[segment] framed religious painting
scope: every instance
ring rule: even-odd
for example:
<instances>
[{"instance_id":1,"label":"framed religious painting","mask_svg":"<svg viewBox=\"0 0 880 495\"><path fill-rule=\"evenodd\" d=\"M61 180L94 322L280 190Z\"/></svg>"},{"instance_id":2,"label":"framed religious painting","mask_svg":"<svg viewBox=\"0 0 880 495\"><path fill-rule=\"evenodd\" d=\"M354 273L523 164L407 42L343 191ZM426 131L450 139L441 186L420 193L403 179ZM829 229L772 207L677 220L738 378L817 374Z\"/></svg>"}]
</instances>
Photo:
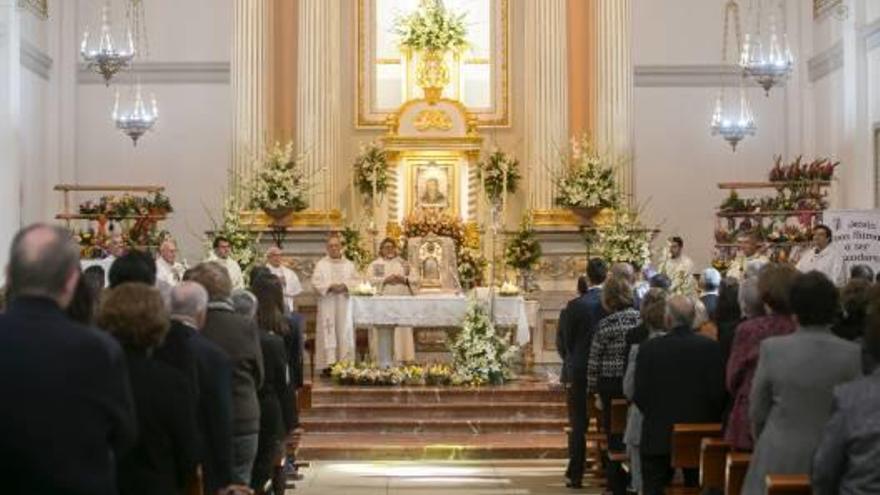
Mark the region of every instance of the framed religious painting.
<instances>
[{"instance_id":1,"label":"framed religious painting","mask_svg":"<svg viewBox=\"0 0 880 495\"><path fill-rule=\"evenodd\" d=\"M455 163L426 159L425 161L412 163L411 167L410 194L410 211L418 209L428 209L451 210L457 212L457 183Z\"/></svg>"}]
</instances>

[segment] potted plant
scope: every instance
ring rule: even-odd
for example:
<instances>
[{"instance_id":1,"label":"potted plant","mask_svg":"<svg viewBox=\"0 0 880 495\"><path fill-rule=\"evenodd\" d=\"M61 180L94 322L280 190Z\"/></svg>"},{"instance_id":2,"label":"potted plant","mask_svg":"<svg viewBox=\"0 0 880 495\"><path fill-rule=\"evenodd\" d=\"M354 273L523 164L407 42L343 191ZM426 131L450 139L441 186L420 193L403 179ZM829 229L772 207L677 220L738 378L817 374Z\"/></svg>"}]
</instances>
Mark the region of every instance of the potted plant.
<instances>
[{"instance_id":1,"label":"potted plant","mask_svg":"<svg viewBox=\"0 0 880 495\"><path fill-rule=\"evenodd\" d=\"M301 157L294 158L293 151L293 141L283 147L277 142L268 155L262 167L257 172L250 185L250 206L263 211L277 224L283 224L284 220L293 213L306 209L308 205L306 196L307 185L301 169Z\"/></svg>"}]
</instances>

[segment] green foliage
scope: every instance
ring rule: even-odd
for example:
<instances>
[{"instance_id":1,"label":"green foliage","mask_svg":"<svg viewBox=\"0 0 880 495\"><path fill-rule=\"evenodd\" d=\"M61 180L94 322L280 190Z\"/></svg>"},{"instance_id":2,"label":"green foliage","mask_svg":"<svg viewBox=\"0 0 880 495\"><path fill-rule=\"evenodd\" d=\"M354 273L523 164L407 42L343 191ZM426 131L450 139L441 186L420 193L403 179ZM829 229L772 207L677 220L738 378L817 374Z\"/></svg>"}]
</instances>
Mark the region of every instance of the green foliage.
<instances>
[{"instance_id":1,"label":"green foliage","mask_svg":"<svg viewBox=\"0 0 880 495\"><path fill-rule=\"evenodd\" d=\"M513 364L519 348L510 344L504 336L497 334L485 308L475 301L471 301L460 332L451 348L455 375L452 382L475 385L504 383L514 377Z\"/></svg>"}]
</instances>

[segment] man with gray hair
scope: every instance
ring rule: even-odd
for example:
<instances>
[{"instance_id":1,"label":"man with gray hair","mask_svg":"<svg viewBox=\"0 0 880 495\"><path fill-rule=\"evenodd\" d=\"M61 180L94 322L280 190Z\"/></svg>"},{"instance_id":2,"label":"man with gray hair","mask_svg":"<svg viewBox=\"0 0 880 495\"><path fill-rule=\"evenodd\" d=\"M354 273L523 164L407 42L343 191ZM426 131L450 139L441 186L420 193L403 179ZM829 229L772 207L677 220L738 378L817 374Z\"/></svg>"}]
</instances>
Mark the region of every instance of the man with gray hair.
<instances>
[{"instance_id":1,"label":"man with gray hair","mask_svg":"<svg viewBox=\"0 0 880 495\"><path fill-rule=\"evenodd\" d=\"M137 432L134 407L124 355L118 343L110 335L72 321L63 312L71 302L80 274L78 248L67 229L35 223L19 231L13 239L7 271L9 305L8 312L0 316L0 429L0 474L4 493L83 493L106 495L117 493L115 461L134 444Z\"/></svg>"},{"instance_id":2,"label":"man with gray hair","mask_svg":"<svg viewBox=\"0 0 880 495\"><path fill-rule=\"evenodd\" d=\"M643 488L645 494L663 493L664 488L672 478L670 440L674 423L715 423L720 421L725 399L724 376L719 343L694 332L695 305L693 300L685 296L677 295L667 299L665 320L669 331L666 335L652 339L640 345L636 363L633 400L644 415L641 445ZM687 486L697 486L698 474L697 470L686 469L683 474Z\"/></svg>"},{"instance_id":3,"label":"man with gray hair","mask_svg":"<svg viewBox=\"0 0 880 495\"><path fill-rule=\"evenodd\" d=\"M192 371L183 371L194 380L201 453L199 458L203 465L206 493L212 493L233 483L232 464L233 453L232 365L224 350L201 334L207 317L209 299L207 291L200 284L185 280L171 290L171 327L164 343L156 352L156 357L176 366L188 368L191 361Z\"/></svg>"},{"instance_id":4,"label":"man with gray hair","mask_svg":"<svg viewBox=\"0 0 880 495\"><path fill-rule=\"evenodd\" d=\"M256 296L248 290L244 289L236 289L232 291L231 296L232 305L236 313L250 320L254 319L256 314L258 302Z\"/></svg>"},{"instance_id":5,"label":"man with gray hair","mask_svg":"<svg viewBox=\"0 0 880 495\"><path fill-rule=\"evenodd\" d=\"M700 279L700 290L701 288L700 300L704 306L710 319L714 321L719 295L719 289L721 281L721 274L714 268L710 267L703 270Z\"/></svg>"}]
</instances>

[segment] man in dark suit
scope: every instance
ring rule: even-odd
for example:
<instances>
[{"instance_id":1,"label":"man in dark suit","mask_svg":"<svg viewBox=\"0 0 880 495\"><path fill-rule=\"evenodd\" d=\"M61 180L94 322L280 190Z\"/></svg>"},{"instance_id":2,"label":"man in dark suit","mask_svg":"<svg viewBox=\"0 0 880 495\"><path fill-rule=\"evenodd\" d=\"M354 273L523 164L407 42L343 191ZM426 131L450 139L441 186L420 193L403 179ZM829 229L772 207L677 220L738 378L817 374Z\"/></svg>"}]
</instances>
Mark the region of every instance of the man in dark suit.
<instances>
[{"instance_id":1,"label":"man in dark suit","mask_svg":"<svg viewBox=\"0 0 880 495\"><path fill-rule=\"evenodd\" d=\"M259 332L255 323L236 313L231 303L231 281L225 268L216 262L204 262L184 273L184 280L196 282L204 287L209 297L208 309L202 334L225 352L232 365L233 457L233 477L236 484L249 485L254 462L257 452L260 421L260 410L257 391L262 385L264 374L263 358L259 341Z\"/></svg>"},{"instance_id":2,"label":"man in dark suit","mask_svg":"<svg viewBox=\"0 0 880 495\"><path fill-rule=\"evenodd\" d=\"M22 230L13 239L8 270L8 293L11 300L8 312L0 317L0 403L0 481L3 493L85 494L108 495L117 493L115 460L133 445L137 434L134 407L124 355L119 345L111 336L72 322L62 311L70 304L79 276L79 250L65 229L37 223Z\"/></svg>"},{"instance_id":3,"label":"man in dark suit","mask_svg":"<svg viewBox=\"0 0 880 495\"><path fill-rule=\"evenodd\" d=\"M569 418L571 430L568 441L569 463L566 472L567 488L581 488L585 461L585 436L587 424L587 363L593 335L599 322L606 315L601 303L601 286L607 275L608 268L604 260L592 259L588 263L586 280L582 276L578 283L581 295L568 303L561 316L558 343L559 352L563 360L562 375L567 390Z\"/></svg>"},{"instance_id":4,"label":"man in dark suit","mask_svg":"<svg viewBox=\"0 0 880 495\"><path fill-rule=\"evenodd\" d=\"M200 459L202 463L206 493L215 494L217 490L233 483L232 468L232 440L233 436L232 403L232 365L224 350L200 334L206 318L208 301L207 291L200 285L193 282L182 282L171 291L171 313L172 325L164 346L163 359L172 364L178 363L188 370L190 355L193 359L196 400L196 414L200 443Z\"/></svg>"},{"instance_id":5,"label":"man in dark suit","mask_svg":"<svg viewBox=\"0 0 880 495\"><path fill-rule=\"evenodd\" d=\"M695 315L694 301L684 296L671 296L667 302L665 321L670 331L664 336L647 341L640 346L635 368L634 401L644 416L641 441L641 456L644 493L650 495L663 493L673 474L670 465L672 426L677 423L708 423L719 422L724 404L724 375L719 344L693 331L692 326ZM686 470L684 474L686 483L691 486L696 486L698 472Z\"/></svg>"}]
</instances>

